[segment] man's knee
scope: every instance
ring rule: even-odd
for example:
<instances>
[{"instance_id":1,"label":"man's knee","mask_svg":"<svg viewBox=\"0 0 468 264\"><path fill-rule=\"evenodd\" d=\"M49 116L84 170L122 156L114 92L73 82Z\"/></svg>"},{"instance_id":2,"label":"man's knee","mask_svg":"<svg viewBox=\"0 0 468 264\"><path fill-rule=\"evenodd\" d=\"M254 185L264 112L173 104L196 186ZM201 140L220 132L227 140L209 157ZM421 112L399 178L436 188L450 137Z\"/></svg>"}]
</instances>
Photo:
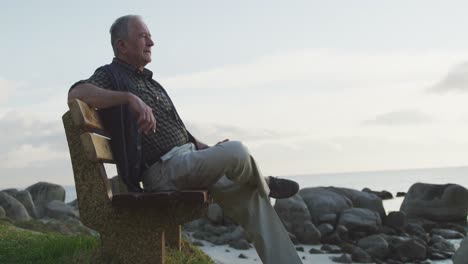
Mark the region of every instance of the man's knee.
<instances>
[{"instance_id":1,"label":"man's knee","mask_svg":"<svg viewBox=\"0 0 468 264\"><path fill-rule=\"evenodd\" d=\"M231 158L237 162L241 163L244 162L249 161L251 157L247 147L241 142L239 141L228 141L230 142L223 143L227 149L229 153Z\"/></svg>"}]
</instances>

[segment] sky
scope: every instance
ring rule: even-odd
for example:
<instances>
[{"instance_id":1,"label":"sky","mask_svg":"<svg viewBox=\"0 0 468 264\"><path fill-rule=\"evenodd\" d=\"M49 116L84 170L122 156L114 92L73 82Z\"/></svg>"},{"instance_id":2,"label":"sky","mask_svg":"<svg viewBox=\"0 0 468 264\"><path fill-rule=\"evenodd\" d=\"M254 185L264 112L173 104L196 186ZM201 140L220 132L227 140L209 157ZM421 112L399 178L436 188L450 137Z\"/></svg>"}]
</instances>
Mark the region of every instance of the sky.
<instances>
[{"instance_id":1,"label":"sky","mask_svg":"<svg viewBox=\"0 0 468 264\"><path fill-rule=\"evenodd\" d=\"M468 35L466 31L468 1L365 1L361 0L347 1L243 1L208 0L178 1L4 1L0 10L1 47L0 52L0 188L28 186L40 180L68 185L73 184L73 175L61 117L67 110L66 98L69 87L76 81L89 78L97 67L111 62L113 57L108 30L114 19L127 14L140 14L154 36L153 62L146 67L154 72L154 78L167 89L188 129L200 140L212 145L223 139L240 140L246 144L264 174L282 176L319 173L461 166L468 166L468 110L465 103L468 98Z\"/></svg>"}]
</instances>

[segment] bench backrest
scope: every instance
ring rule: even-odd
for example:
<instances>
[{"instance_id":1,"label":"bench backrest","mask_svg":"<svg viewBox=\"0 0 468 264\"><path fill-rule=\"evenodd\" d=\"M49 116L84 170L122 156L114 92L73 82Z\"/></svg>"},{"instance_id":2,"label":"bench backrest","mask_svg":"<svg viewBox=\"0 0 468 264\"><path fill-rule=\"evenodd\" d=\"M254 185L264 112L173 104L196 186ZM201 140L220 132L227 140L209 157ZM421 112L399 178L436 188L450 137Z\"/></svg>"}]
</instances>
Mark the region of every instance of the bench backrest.
<instances>
[{"instance_id":1,"label":"bench backrest","mask_svg":"<svg viewBox=\"0 0 468 264\"><path fill-rule=\"evenodd\" d=\"M69 111L62 117L69 147L73 170L81 221L87 225L94 225L92 219L100 215L106 215L106 211L111 209L112 190L104 167L104 163L114 163L113 157L110 145L110 139L105 137L106 134L103 127L97 111L80 100L75 99L69 102ZM120 189L126 188L121 183Z\"/></svg>"}]
</instances>

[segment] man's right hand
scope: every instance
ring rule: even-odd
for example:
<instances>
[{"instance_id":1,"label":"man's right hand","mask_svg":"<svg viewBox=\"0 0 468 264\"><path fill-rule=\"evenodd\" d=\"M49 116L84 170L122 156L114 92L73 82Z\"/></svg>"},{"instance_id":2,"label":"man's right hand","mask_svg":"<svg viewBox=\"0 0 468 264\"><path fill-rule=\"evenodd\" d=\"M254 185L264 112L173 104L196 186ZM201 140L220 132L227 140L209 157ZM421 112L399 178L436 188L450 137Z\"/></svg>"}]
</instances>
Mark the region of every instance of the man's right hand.
<instances>
[{"instance_id":1,"label":"man's right hand","mask_svg":"<svg viewBox=\"0 0 468 264\"><path fill-rule=\"evenodd\" d=\"M156 120L153 114L152 108L142 101L140 98L133 94L129 93L129 98L128 103L130 110L137 120L138 127L140 132L142 132L146 134L150 131L156 132Z\"/></svg>"}]
</instances>

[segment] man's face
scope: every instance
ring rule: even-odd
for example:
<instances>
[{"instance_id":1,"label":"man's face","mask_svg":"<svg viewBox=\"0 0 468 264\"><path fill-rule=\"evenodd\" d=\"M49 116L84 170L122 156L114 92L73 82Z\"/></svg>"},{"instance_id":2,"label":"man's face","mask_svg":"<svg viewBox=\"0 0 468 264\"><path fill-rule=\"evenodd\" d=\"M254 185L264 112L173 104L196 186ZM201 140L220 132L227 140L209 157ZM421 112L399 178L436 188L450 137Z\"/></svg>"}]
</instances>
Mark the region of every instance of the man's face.
<instances>
[{"instance_id":1,"label":"man's face","mask_svg":"<svg viewBox=\"0 0 468 264\"><path fill-rule=\"evenodd\" d=\"M141 69L152 60L151 57L151 49L154 44L151 38L151 35L145 23L139 19L134 19L129 22L128 39L124 40L125 44L125 47L123 51L125 56L129 62Z\"/></svg>"}]
</instances>

